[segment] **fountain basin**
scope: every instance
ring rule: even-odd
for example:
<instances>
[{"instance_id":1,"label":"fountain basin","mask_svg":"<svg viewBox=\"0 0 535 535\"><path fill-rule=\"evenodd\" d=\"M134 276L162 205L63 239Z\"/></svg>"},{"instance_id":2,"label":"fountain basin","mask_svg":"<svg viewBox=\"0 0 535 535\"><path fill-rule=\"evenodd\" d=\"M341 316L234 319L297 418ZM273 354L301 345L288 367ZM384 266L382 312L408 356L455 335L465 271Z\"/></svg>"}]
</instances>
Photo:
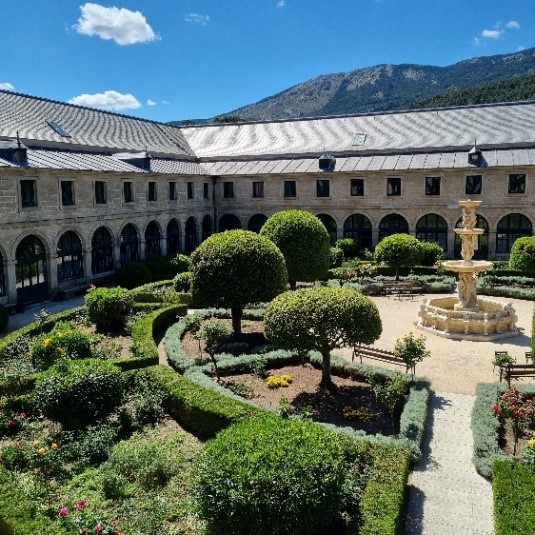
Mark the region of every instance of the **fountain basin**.
<instances>
[{"instance_id":1,"label":"fountain basin","mask_svg":"<svg viewBox=\"0 0 535 535\"><path fill-rule=\"evenodd\" d=\"M416 326L420 329L445 338L476 341L493 341L519 335L518 329L515 324L518 319L511 304L485 298L477 298L478 311L454 310L455 305L460 301L455 297L444 297L446 298L424 299L421 305Z\"/></svg>"},{"instance_id":2,"label":"fountain basin","mask_svg":"<svg viewBox=\"0 0 535 535\"><path fill-rule=\"evenodd\" d=\"M493 263L488 261L456 260L451 260L443 262L443 267L447 270L457 272L472 272L474 273L487 271L493 269Z\"/></svg>"}]
</instances>

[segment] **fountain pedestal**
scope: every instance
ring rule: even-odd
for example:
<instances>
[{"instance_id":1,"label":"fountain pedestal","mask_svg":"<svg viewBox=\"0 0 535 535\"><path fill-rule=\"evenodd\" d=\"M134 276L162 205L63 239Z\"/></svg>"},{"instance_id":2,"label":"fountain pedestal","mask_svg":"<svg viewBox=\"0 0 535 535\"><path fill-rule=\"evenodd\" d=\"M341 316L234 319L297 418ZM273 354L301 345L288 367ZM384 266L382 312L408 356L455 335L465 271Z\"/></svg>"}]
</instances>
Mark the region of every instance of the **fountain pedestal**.
<instances>
[{"instance_id":1,"label":"fountain pedestal","mask_svg":"<svg viewBox=\"0 0 535 535\"><path fill-rule=\"evenodd\" d=\"M517 318L514 310L510 303L505 304L497 300L477 298L476 283L478 273L487 271L493 267L493 263L486 261L472 261L478 236L484 233L483 229L475 228L476 220L475 209L482 201L458 201L463 211L463 222L464 228L454 229L462 241L461 255L464 260L455 260L444 262L445 269L459 273L458 298L449 298L425 299L421 305L417 327L442 337L480 341L491 341L518 335L516 324Z\"/></svg>"}]
</instances>

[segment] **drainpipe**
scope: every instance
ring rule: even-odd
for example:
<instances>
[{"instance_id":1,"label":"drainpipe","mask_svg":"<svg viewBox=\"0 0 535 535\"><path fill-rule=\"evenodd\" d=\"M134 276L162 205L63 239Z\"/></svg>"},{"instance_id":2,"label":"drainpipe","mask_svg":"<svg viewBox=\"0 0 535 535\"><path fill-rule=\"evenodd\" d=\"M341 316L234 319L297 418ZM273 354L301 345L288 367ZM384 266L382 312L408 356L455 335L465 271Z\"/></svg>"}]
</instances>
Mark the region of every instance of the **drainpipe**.
<instances>
[{"instance_id":1,"label":"drainpipe","mask_svg":"<svg viewBox=\"0 0 535 535\"><path fill-rule=\"evenodd\" d=\"M217 208L216 186L219 177L217 176L212 176L212 199L213 221L213 229L214 233L218 232Z\"/></svg>"}]
</instances>

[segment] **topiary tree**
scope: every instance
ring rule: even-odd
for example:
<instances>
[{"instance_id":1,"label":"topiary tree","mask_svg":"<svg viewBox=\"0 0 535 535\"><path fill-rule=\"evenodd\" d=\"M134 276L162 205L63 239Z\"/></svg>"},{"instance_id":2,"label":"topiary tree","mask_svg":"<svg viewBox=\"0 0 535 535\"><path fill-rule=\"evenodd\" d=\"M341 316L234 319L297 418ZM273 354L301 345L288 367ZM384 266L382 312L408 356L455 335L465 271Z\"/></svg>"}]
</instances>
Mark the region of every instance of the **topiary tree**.
<instances>
[{"instance_id":1,"label":"topiary tree","mask_svg":"<svg viewBox=\"0 0 535 535\"><path fill-rule=\"evenodd\" d=\"M212 306L230 308L232 315L232 326L235 334L241 334L241 321L244 305L250 303L268 301L283 291L287 283L287 272L281 252L270 240L253 232L244 230L232 230L210 236L193 252L190 259L192 300L198 306Z\"/></svg>"},{"instance_id":2,"label":"topiary tree","mask_svg":"<svg viewBox=\"0 0 535 535\"><path fill-rule=\"evenodd\" d=\"M323 360L322 378L320 386L327 389L334 389L330 372L330 353L333 349L365 343L369 344L378 339L382 331L382 324L377 307L373 301L358 292L349 289L329 287L305 288L294 292L286 292L278 296L266 307L264 319L265 336L270 341L285 349L304 351L317 350L322 354Z\"/></svg>"},{"instance_id":3,"label":"topiary tree","mask_svg":"<svg viewBox=\"0 0 535 535\"><path fill-rule=\"evenodd\" d=\"M375 257L376 261L385 263L390 266L395 267L396 271L396 280L399 280L399 267L411 267L418 264L420 260L422 252L419 241L414 237L407 234L400 233L388 236L382 239L377 245L375 249Z\"/></svg>"},{"instance_id":4,"label":"topiary tree","mask_svg":"<svg viewBox=\"0 0 535 535\"><path fill-rule=\"evenodd\" d=\"M284 210L276 213L268 218L261 230L260 234L272 240L281 251L285 258L291 290L295 290L297 281L316 281L324 278L330 265L330 242L329 235L323 224L317 217L310 213L302 210Z\"/></svg>"},{"instance_id":5,"label":"topiary tree","mask_svg":"<svg viewBox=\"0 0 535 535\"><path fill-rule=\"evenodd\" d=\"M434 266L441 258L443 253L443 249L438 243L434 242L420 241L421 257L419 263L424 266Z\"/></svg>"},{"instance_id":6,"label":"topiary tree","mask_svg":"<svg viewBox=\"0 0 535 535\"><path fill-rule=\"evenodd\" d=\"M350 448L348 439L341 434L331 432L311 422L283 419L271 416L247 420L231 426L219 433L215 439L207 443L197 462L194 477L194 494L202 515L207 522L211 533L242 535L252 534L261 535L308 535L324 533L336 523L337 517L343 507L346 478L350 479L351 467L346 451Z\"/></svg>"},{"instance_id":7,"label":"topiary tree","mask_svg":"<svg viewBox=\"0 0 535 535\"><path fill-rule=\"evenodd\" d=\"M512 246L510 254L509 262L510 268L522 271L528 275L534 277L535 275L535 236L529 236L527 237L521 237L515 240Z\"/></svg>"},{"instance_id":8,"label":"topiary tree","mask_svg":"<svg viewBox=\"0 0 535 535\"><path fill-rule=\"evenodd\" d=\"M336 241L335 246L342 249L345 258L354 258L358 256L359 252L359 243L357 239L350 237L345 238L341 238Z\"/></svg>"}]
</instances>

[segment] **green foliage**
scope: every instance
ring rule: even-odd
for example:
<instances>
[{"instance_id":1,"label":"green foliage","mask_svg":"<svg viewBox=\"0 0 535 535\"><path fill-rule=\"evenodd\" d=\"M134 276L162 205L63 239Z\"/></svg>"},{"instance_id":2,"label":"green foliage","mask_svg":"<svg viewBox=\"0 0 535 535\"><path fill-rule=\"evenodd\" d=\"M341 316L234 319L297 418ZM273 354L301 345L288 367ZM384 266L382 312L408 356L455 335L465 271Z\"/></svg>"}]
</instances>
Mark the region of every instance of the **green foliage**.
<instances>
[{"instance_id":1,"label":"green foliage","mask_svg":"<svg viewBox=\"0 0 535 535\"><path fill-rule=\"evenodd\" d=\"M521 271L531 276L535 276L535 237L530 236L528 237L523 237L516 239L511 248L509 260L509 264L511 268Z\"/></svg>"},{"instance_id":2,"label":"green foliage","mask_svg":"<svg viewBox=\"0 0 535 535\"><path fill-rule=\"evenodd\" d=\"M174 268L174 272L177 274L189 271L190 258L186 255L180 253L172 258L171 263Z\"/></svg>"},{"instance_id":3,"label":"green foliage","mask_svg":"<svg viewBox=\"0 0 535 535\"><path fill-rule=\"evenodd\" d=\"M9 315L7 310L4 306L0 304L0 333L5 331L7 328L9 320Z\"/></svg>"},{"instance_id":4,"label":"green foliage","mask_svg":"<svg viewBox=\"0 0 535 535\"><path fill-rule=\"evenodd\" d=\"M115 288L98 288L90 291L86 294L85 299L89 320L95 324L98 330L103 331L109 331L124 328L128 315L132 312L133 299L128 290L118 287Z\"/></svg>"},{"instance_id":5,"label":"green foliage","mask_svg":"<svg viewBox=\"0 0 535 535\"><path fill-rule=\"evenodd\" d=\"M264 327L266 339L284 349L294 349L302 353L311 350L317 350L322 354L324 361L322 383L326 387L330 381L330 350L345 346L351 347L361 343L372 344L382 333L382 325L377 306L370 299L355 291L342 288L316 287L283 293L266 306Z\"/></svg>"},{"instance_id":6,"label":"green foliage","mask_svg":"<svg viewBox=\"0 0 535 535\"><path fill-rule=\"evenodd\" d=\"M42 334L33 339L31 345L31 351L32 363L36 370L41 370L45 369L58 360L62 358L73 359L82 359L91 358L92 354L90 336L67 325L63 324L57 324L55 328L49 333Z\"/></svg>"},{"instance_id":7,"label":"green foliage","mask_svg":"<svg viewBox=\"0 0 535 535\"><path fill-rule=\"evenodd\" d=\"M420 241L421 256L420 259L420 265L425 266L435 266L442 256L443 250L441 246L437 242Z\"/></svg>"},{"instance_id":8,"label":"green foliage","mask_svg":"<svg viewBox=\"0 0 535 535\"><path fill-rule=\"evenodd\" d=\"M108 362L94 359L87 359L75 361L62 360L53 365L39 376L36 383L35 398L37 407L47 416L66 425L73 427L90 423L111 413L122 402L124 387L124 378L119 368Z\"/></svg>"},{"instance_id":9,"label":"green foliage","mask_svg":"<svg viewBox=\"0 0 535 535\"><path fill-rule=\"evenodd\" d=\"M492 473L492 486L493 484L495 531L496 535L511 535L535 533L535 510L533 506L535 502L535 466L509 460L498 460L494 462Z\"/></svg>"},{"instance_id":10,"label":"green foliage","mask_svg":"<svg viewBox=\"0 0 535 535\"><path fill-rule=\"evenodd\" d=\"M247 230L232 230L213 235L206 239L191 255L192 297L196 306L218 306L231 308L233 315L233 330L240 333L240 323L243 306L248 303L255 303L268 301L286 289L287 273L284 263L284 258L278 248L265 237Z\"/></svg>"},{"instance_id":11,"label":"green foliage","mask_svg":"<svg viewBox=\"0 0 535 535\"><path fill-rule=\"evenodd\" d=\"M356 258L359 254L360 249L360 245L357 238L338 238L335 244L336 247L342 249L345 258Z\"/></svg>"},{"instance_id":12,"label":"green foliage","mask_svg":"<svg viewBox=\"0 0 535 535\"><path fill-rule=\"evenodd\" d=\"M131 289L149 283L153 281L152 273L145 263L141 262L130 262L132 263L125 264L116 270L116 277L118 285L127 289Z\"/></svg>"},{"instance_id":13,"label":"green foliage","mask_svg":"<svg viewBox=\"0 0 535 535\"><path fill-rule=\"evenodd\" d=\"M189 292L191 288L191 278L192 276L190 271L186 271L176 275L173 280L174 288L176 292Z\"/></svg>"},{"instance_id":14,"label":"green foliage","mask_svg":"<svg viewBox=\"0 0 535 535\"><path fill-rule=\"evenodd\" d=\"M214 118L213 121L215 123L238 123L246 121L241 116L237 115L222 115L224 116L219 116Z\"/></svg>"},{"instance_id":15,"label":"green foliage","mask_svg":"<svg viewBox=\"0 0 535 535\"><path fill-rule=\"evenodd\" d=\"M382 239L377 245L375 249L375 257L376 261L385 263L392 267L396 268L396 278L399 278L399 268L403 266L416 266L420 261L422 252L419 241L415 238L407 234L393 234Z\"/></svg>"},{"instance_id":16,"label":"green foliage","mask_svg":"<svg viewBox=\"0 0 535 535\"><path fill-rule=\"evenodd\" d=\"M345 478L349 465L346 459L346 442L342 436L331 433L312 423L268 417L247 421L230 427L222 432L212 441L207 444L198 461L195 482L195 494L203 516L215 533L241 534L304 534L322 533L325 528L333 523L342 506Z\"/></svg>"},{"instance_id":17,"label":"green foliage","mask_svg":"<svg viewBox=\"0 0 535 535\"><path fill-rule=\"evenodd\" d=\"M329 267L330 255L330 242L328 233L323 224L317 217L310 213L302 210L285 210L276 213L269 217L259 233L275 243L284 256L288 273L288 277L291 286L294 290L296 281L308 282L323 279Z\"/></svg>"},{"instance_id":18,"label":"green foliage","mask_svg":"<svg viewBox=\"0 0 535 535\"><path fill-rule=\"evenodd\" d=\"M341 266L344 258L344 253L341 248L335 247L330 247L330 268L334 268L339 267Z\"/></svg>"},{"instance_id":19,"label":"green foliage","mask_svg":"<svg viewBox=\"0 0 535 535\"><path fill-rule=\"evenodd\" d=\"M401 359L405 363L407 372L411 367L414 373L416 363L420 362L425 358L430 356L430 351L425 348L425 337L421 335L417 337L411 332L396 340L393 352L395 356Z\"/></svg>"},{"instance_id":20,"label":"green foliage","mask_svg":"<svg viewBox=\"0 0 535 535\"><path fill-rule=\"evenodd\" d=\"M405 375L397 373L393 377L383 381L372 381L372 390L377 400L379 401L388 407L392 420L394 419L394 412L397 406L408 396L410 381Z\"/></svg>"}]
</instances>

